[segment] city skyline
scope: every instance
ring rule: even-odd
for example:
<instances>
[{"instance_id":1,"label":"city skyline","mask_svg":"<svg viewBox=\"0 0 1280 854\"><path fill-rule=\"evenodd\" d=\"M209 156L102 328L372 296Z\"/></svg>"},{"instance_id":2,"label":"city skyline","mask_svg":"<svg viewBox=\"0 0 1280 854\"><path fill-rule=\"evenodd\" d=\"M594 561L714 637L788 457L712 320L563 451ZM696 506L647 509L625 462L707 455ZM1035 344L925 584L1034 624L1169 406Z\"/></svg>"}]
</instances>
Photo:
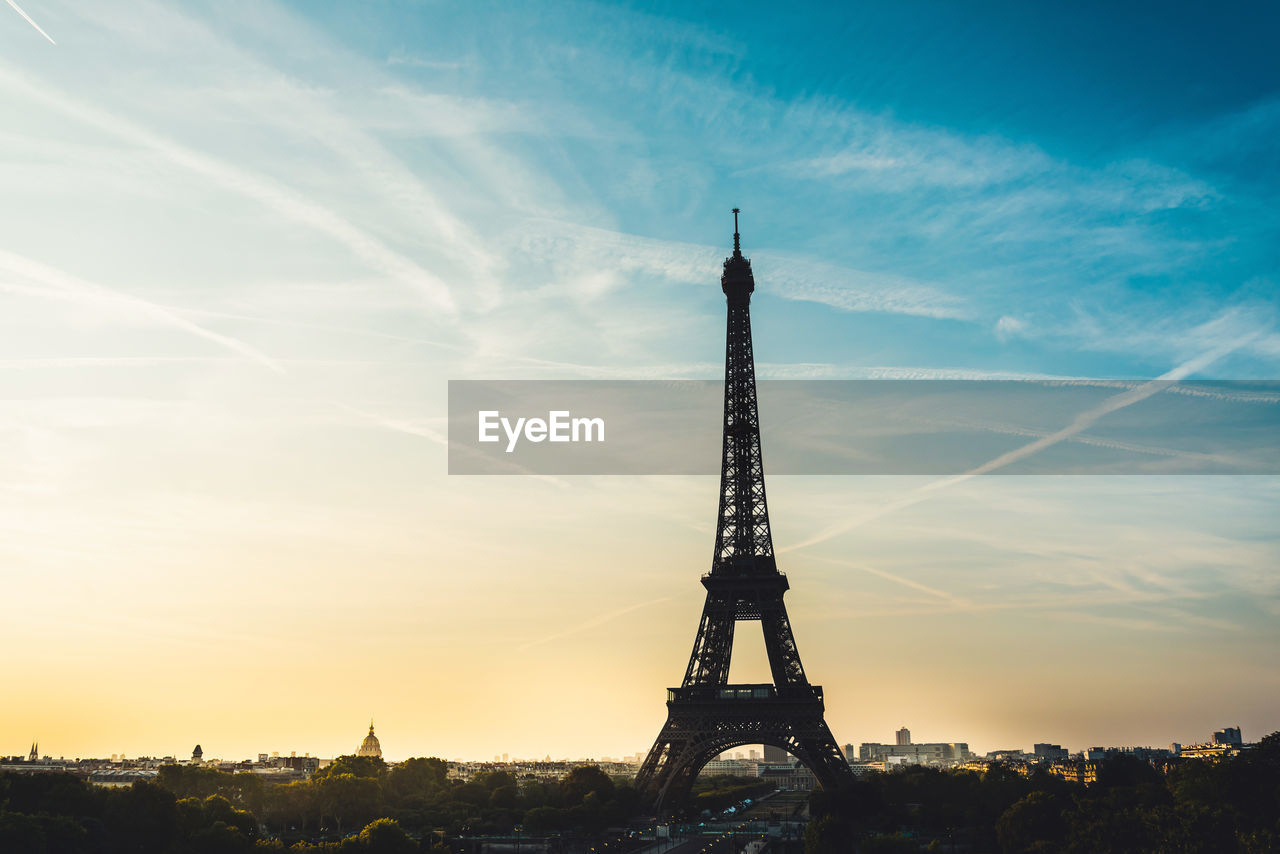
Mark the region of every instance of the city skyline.
<instances>
[{"instance_id":1,"label":"city skyline","mask_svg":"<svg viewBox=\"0 0 1280 854\"><path fill-rule=\"evenodd\" d=\"M1170 741L1163 745L1111 744L1100 741L1077 747L1047 742L1033 744L1031 751L1012 745L976 751L967 741L924 742L901 737L902 729L897 731L893 742L856 741L843 743L841 747L852 762L857 758L852 755L856 748L884 748L890 753L894 748L947 745L963 746L976 758L1020 752L1029 756L1036 755L1039 748L1048 747L1059 750L1065 755L1082 755L1092 750L1115 751L1133 749L1168 750L1172 747L1191 747L1222 743L1251 744L1262 736L1242 732L1240 728L1228 726L1187 742ZM504 752L486 756L436 756L447 761L471 764L534 764L543 762L564 763L586 763L595 762L639 765L645 754L644 749L618 755L575 756L544 754L521 756ZM240 758L203 751L203 744L197 744L191 755L191 762L235 762L249 760L255 757L273 759L288 757L313 758L324 763L339 756L357 756L364 745L330 755L296 750L259 750ZM31 746L27 761L40 762L50 759L57 761L84 760L88 759L118 761L173 759L182 763L186 752L144 752L137 754L115 753L99 756L55 756L38 747L38 738ZM748 744L725 751L714 758L729 760L794 763L798 760L778 748L775 755L786 756L785 760L769 757L776 750L768 745ZM383 757L379 746L377 755L392 764L414 757L408 755ZM22 754L0 753L0 758L21 758Z\"/></svg>"},{"instance_id":2,"label":"city skyline","mask_svg":"<svg viewBox=\"0 0 1280 854\"><path fill-rule=\"evenodd\" d=\"M354 750L348 730L374 715L390 756L624 755L643 750L663 722L662 700L688 655L716 523L714 477L465 477L446 474L446 389L450 379L719 379L724 332L719 270L737 206L758 285L752 318L761 379L967 378L1272 379L1280 362L1276 234L1280 76L1271 57L1278 12L1261 4L1147 16L1140 10L961 10L947 4L791 14L766 6L534 5L99 3L30 0L0 14L0 155L0 562L6 606L0 731L21 755L32 738L64 756L190 750L252 757L266 744L333 756ZM1277 729L1280 478L1258 477L770 477L771 524L797 638L838 744L886 738L906 721L918 737L983 746L1191 743L1229 722L1254 738ZM733 682L767 679L763 643L746 631L734 651ZM786 415L762 410L763 458Z\"/></svg>"}]
</instances>

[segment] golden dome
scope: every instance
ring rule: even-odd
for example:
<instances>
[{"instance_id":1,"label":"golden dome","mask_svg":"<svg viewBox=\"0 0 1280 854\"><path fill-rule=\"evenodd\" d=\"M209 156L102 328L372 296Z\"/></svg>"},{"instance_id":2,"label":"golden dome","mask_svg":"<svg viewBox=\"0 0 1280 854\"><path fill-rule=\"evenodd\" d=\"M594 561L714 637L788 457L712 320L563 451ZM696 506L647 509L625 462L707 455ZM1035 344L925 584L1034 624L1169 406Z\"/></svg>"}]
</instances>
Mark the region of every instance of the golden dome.
<instances>
[{"instance_id":1,"label":"golden dome","mask_svg":"<svg viewBox=\"0 0 1280 854\"><path fill-rule=\"evenodd\" d=\"M371 721L368 734L364 739L357 751L356 756L368 756L381 758L382 754L379 739L375 736L373 722Z\"/></svg>"}]
</instances>

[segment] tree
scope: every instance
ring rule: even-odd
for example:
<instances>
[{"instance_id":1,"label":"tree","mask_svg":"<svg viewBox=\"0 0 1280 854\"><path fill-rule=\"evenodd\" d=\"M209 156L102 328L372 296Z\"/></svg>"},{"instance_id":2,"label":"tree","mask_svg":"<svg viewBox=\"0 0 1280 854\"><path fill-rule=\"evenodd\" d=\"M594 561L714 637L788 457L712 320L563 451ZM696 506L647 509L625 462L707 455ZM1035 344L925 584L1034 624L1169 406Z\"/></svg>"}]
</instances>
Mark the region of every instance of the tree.
<instances>
[{"instance_id":1,"label":"tree","mask_svg":"<svg viewBox=\"0 0 1280 854\"><path fill-rule=\"evenodd\" d=\"M1107 757L1098 770L1097 791L1105 791L1115 789L1129 789L1133 790L1146 789L1165 789L1165 781L1163 775L1148 762L1131 755L1120 754Z\"/></svg>"},{"instance_id":2,"label":"tree","mask_svg":"<svg viewBox=\"0 0 1280 854\"><path fill-rule=\"evenodd\" d=\"M476 781L483 785L491 792L499 788L511 786L514 787L518 785L515 777L507 771L491 771L489 772L484 772L476 776Z\"/></svg>"},{"instance_id":3,"label":"tree","mask_svg":"<svg viewBox=\"0 0 1280 854\"><path fill-rule=\"evenodd\" d=\"M1020 854L1034 850L1045 850L1043 842L1059 843L1065 838L1067 827L1062 814L1064 805L1055 797L1045 792L1033 792L1009 807L996 823L996 836L1002 851L1006 854Z\"/></svg>"},{"instance_id":4,"label":"tree","mask_svg":"<svg viewBox=\"0 0 1280 854\"><path fill-rule=\"evenodd\" d=\"M809 822L805 830L804 841L804 854L848 854L854 850L853 834L848 822L836 815L826 815Z\"/></svg>"},{"instance_id":5,"label":"tree","mask_svg":"<svg viewBox=\"0 0 1280 854\"><path fill-rule=\"evenodd\" d=\"M324 777L315 782L320 811L324 815L331 816L335 821L340 834L344 824L366 822L374 818L380 807L381 795L378 780L344 773Z\"/></svg>"},{"instance_id":6,"label":"tree","mask_svg":"<svg viewBox=\"0 0 1280 854\"><path fill-rule=\"evenodd\" d=\"M475 806L488 805L490 792L482 783L474 779L456 786L450 792L452 799Z\"/></svg>"},{"instance_id":7,"label":"tree","mask_svg":"<svg viewBox=\"0 0 1280 854\"><path fill-rule=\"evenodd\" d=\"M202 799L214 795L221 795L242 807L254 812L264 811L265 799L264 784L258 776L250 772L227 772L214 769L172 764L161 766L157 774L156 783L179 798L193 797Z\"/></svg>"},{"instance_id":8,"label":"tree","mask_svg":"<svg viewBox=\"0 0 1280 854\"><path fill-rule=\"evenodd\" d=\"M176 800L172 792L152 783L137 781L128 789L108 792L103 818L118 851L149 854L166 850L177 837L179 828Z\"/></svg>"},{"instance_id":9,"label":"tree","mask_svg":"<svg viewBox=\"0 0 1280 854\"><path fill-rule=\"evenodd\" d=\"M42 813L75 816L90 814L94 810L92 793L83 781L72 774L57 772L6 776L7 798L1 801L9 811L30 814Z\"/></svg>"},{"instance_id":10,"label":"tree","mask_svg":"<svg viewBox=\"0 0 1280 854\"><path fill-rule=\"evenodd\" d=\"M518 798L518 788L514 785L505 785L494 789L490 792L489 803L491 807L503 809L513 809L516 807Z\"/></svg>"},{"instance_id":11,"label":"tree","mask_svg":"<svg viewBox=\"0 0 1280 854\"><path fill-rule=\"evenodd\" d=\"M393 819L381 818L365 826L357 838L364 850L372 854L416 854L419 850L419 845Z\"/></svg>"},{"instance_id":12,"label":"tree","mask_svg":"<svg viewBox=\"0 0 1280 854\"><path fill-rule=\"evenodd\" d=\"M434 758L411 758L397 765L389 770L386 777L386 788L389 793L400 800L416 796L424 797L439 791L447 785L447 765L443 759Z\"/></svg>"},{"instance_id":13,"label":"tree","mask_svg":"<svg viewBox=\"0 0 1280 854\"><path fill-rule=\"evenodd\" d=\"M22 813L0 811L0 850L19 852L41 852L46 850L46 839L37 819Z\"/></svg>"},{"instance_id":14,"label":"tree","mask_svg":"<svg viewBox=\"0 0 1280 854\"><path fill-rule=\"evenodd\" d=\"M205 799L203 806L207 825L220 822L230 827L235 828L251 840L256 839L258 832L258 820L251 812L235 808L226 798L220 795L214 795Z\"/></svg>"},{"instance_id":15,"label":"tree","mask_svg":"<svg viewBox=\"0 0 1280 854\"><path fill-rule=\"evenodd\" d=\"M316 786L309 782L302 781L281 785L269 786L265 791L264 804L260 817L266 825L284 831L291 829L305 830L316 815Z\"/></svg>"},{"instance_id":16,"label":"tree","mask_svg":"<svg viewBox=\"0 0 1280 854\"><path fill-rule=\"evenodd\" d=\"M613 795L614 785L613 780L597 766L590 765L574 768L560 781L560 789L566 806L573 806L581 803L588 794L595 793L602 799L608 799Z\"/></svg>"},{"instance_id":17,"label":"tree","mask_svg":"<svg viewBox=\"0 0 1280 854\"><path fill-rule=\"evenodd\" d=\"M1159 851L1159 832L1150 825L1141 809L1119 808L1093 800L1081 799L1076 810L1067 816L1070 829L1066 843L1062 850L1071 854L1130 854L1134 852Z\"/></svg>"},{"instance_id":18,"label":"tree","mask_svg":"<svg viewBox=\"0 0 1280 854\"><path fill-rule=\"evenodd\" d=\"M313 780L322 779L329 776L346 774L357 777L380 779L387 774L387 764L381 757L349 755L335 757L327 766L316 771L312 776Z\"/></svg>"},{"instance_id":19,"label":"tree","mask_svg":"<svg viewBox=\"0 0 1280 854\"><path fill-rule=\"evenodd\" d=\"M254 849L254 842L237 828L219 820L193 833L189 838L189 849L196 854L247 854Z\"/></svg>"}]
</instances>

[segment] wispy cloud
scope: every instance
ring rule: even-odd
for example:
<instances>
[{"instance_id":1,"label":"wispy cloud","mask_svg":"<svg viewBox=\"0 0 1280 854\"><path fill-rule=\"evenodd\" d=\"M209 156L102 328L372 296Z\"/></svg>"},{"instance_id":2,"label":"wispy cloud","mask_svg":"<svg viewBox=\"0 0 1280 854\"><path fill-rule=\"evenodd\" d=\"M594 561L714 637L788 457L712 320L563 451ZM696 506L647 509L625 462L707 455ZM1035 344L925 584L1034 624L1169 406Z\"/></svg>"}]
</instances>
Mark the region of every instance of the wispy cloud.
<instances>
[{"instance_id":1,"label":"wispy cloud","mask_svg":"<svg viewBox=\"0 0 1280 854\"><path fill-rule=\"evenodd\" d=\"M268 178L208 155L65 94L47 84L35 84L18 71L0 65L0 85L39 104L157 154L175 164L205 177L224 190L249 197L299 223L314 229L336 240L374 268L417 290L437 309L452 313L455 305L448 286L433 273L392 249L330 209L311 200Z\"/></svg>"},{"instance_id":2,"label":"wispy cloud","mask_svg":"<svg viewBox=\"0 0 1280 854\"><path fill-rule=\"evenodd\" d=\"M962 297L937 286L894 275L853 270L787 254L764 251L753 253L753 263L759 275L762 290L793 300L821 303L843 311L888 313L944 319L966 319L972 315Z\"/></svg>"},{"instance_id":3,"label":"wispy cloud","mask_svg":"<svg viewBox=\"0 0 1280 854\"><path fill-rule=\"evenodd\" d=\"M388 55L386 59L386 64L394 66L404 66L441 71L455 71L465 68L475 67L476 63L474 58L450 60L437 59L415 54L399 49Z\"/></svg>"},{"instance_id":4,"label":"wispy cloud","mask_svg":"<svg viewBox=\"0 0 1280 854\"><path fill-rule=\"evenodd\" d=\"M239 339L213 331L193 322L175 311L140 298L75 276L66 272L5 250L0 250L0 270L37 284L35 288L16 286L12 283L0 282L0 289L27 293L94 306L111 306L125 309L131 313L156 323L178 329L212 342L240 356L251 360L281 375L287 373L281 364L253 346Z\"/></svg>"},{"instance_id":5,"label":"wispy cloud","mask_svg":"<svg viewBox=\"0 0 1280 854\"><path fill-rule=\"evenodd\" d=\"M1044 174L1053 167L1052 159L1033 146L1015 143L993 136L984 136L968 139L947 129L912 126L885 118L848 111L843 114L846 140L842 148L831 153L790 162L780 168L796 176L818 180L845 179L870 191L893 192L928 186L955 188L992 185Z\"/></svg>"}]
</instances>

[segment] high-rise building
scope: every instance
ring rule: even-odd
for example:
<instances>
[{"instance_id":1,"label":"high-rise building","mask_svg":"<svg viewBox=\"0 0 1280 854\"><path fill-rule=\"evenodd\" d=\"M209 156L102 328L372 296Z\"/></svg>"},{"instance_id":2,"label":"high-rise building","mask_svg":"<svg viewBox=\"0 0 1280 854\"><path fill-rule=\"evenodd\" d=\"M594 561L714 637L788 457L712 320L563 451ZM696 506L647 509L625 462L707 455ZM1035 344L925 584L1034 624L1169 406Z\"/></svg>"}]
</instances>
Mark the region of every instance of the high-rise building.
<instances>
[{"instance_id":1,"label":"high-rise building","mask_svg":"<svg viewBox=\"0 0 1280 854\"><path fill-rule=\"evenodd\" d=\"M909 729L904 726L896 732L896 744L899 746L911 745Z\"/></svg>"},{"instance_id":2,"label":"high-rise building","mask_svg":"<svg viewBox=\"0 0 1280 854\"><path fill-rule=\"evenodd\" d=\"M1044 743L1037 743L1033 745L1033 754L1038 758L1044 760L1053 761L1067 758L1069 754L1067 750L1056 744Z\"/></svg>"},{"instance_id":3,"label":"high-rise building","mask_svg":"<svg viewBox=\"0 0 1280 854\"><path fill-rule=\"evenodd\" d=\"M764 762L771 764L780 764L789 762L789 755L784 748L766 744L764 747Z\"/></svg>"},{"instance_id":4,"label":"high-rise building","mask_svg":"<svg viewBox=\"0 0 1280 854\"><path fill-rule=\"evenodd\" d=\"M1219 745L1233 745L1237 746L1242 745L1242 736L1240 727L1229 727L1214 732L1212 736L1212 744Z\"/></svg>"}]
</instances>

